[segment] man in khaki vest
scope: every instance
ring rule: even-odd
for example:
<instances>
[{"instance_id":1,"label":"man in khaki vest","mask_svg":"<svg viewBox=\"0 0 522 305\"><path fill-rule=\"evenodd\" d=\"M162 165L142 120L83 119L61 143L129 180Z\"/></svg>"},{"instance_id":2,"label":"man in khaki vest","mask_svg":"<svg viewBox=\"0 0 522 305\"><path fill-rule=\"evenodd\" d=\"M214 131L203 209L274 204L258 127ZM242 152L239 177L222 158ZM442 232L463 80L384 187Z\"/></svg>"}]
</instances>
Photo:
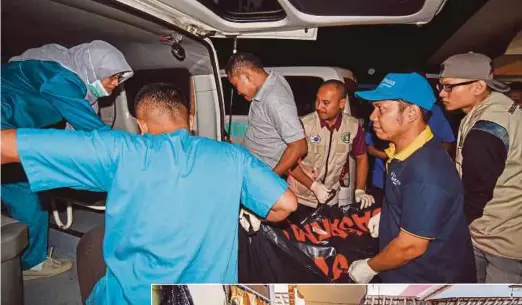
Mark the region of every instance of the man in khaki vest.
<instances>
[{"instance_id":1,"label":"man in khaki vest","mask_svg":"<svg viewBox=\"0 0 522 305\"><path fill-rule=\"evenodd\" d=\"M440 96L447 110L462 109L466 114L460 125L457 146L456 166L463 181L465 191L464 210L467 218L474 247L478 281L489 283L522 283L522 107L502 93L508 91L509 87L493 79L491 59L483 54L469 53L452 56L443 63L438 88Z\"/></svg>"},{"instance_id":2,"label":"man in khaki vest","mask_svg":"<svg viewBox=\"0 0 522 305\"><path fill-rule=\"evenodd\" d=\"M350 173L346 169L350 154L356 159L356 185L355 198L356 202L361 203L361 209L374 204L374 198L366 193L365 188L368 169L368 159L366 151L365 137L362 129L355 118L343 113L346 102L345 84L337 80L328 80L318 89L316 100L316 111L301 118L305 130L308 152L306 156L293 170L288 179L290 187L297 197L299 203L314 209L321 203L335 204L339 203L338 192L341 186L349 187L349 179L343 179Z\"/></svg>"}]
</instances>

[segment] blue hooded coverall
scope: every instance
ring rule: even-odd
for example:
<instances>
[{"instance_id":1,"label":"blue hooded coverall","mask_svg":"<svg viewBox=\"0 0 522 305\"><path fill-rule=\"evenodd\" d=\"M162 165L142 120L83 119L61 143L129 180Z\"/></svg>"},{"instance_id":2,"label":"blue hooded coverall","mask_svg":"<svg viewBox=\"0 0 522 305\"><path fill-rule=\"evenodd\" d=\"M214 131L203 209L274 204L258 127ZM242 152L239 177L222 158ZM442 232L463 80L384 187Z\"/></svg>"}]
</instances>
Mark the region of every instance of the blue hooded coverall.
<instances>
[{"instance_id":1,"label":"blue hooded coverall","mask_svg":"<svg viewBox=\"0 0 522 305\"><path fill-rule=\"evenodd\" d=\"M64 120L76 130L111 130L97 115L91 102L96 100L88 89L86 84L108 77L117 73L123 73L121 82L132 75L132 70L125 60L122 53L108 43L101 41L94 42L79 45L70 49L54 44L47 45L26 51L20 56L14 58L8 63L1 66L1 129L24 128L48 128ZM23 268L28 269L44 261L47 255L48 211L42 209L38 194L31 192L27 181L2 185L1 190L2 201L12 217L28 226L29 234L29 245L22 257ZM58 143L49 143L49 145L61 145ZM60 149L68 150L68 146Z\"/></svg>"},{"instance_id":2,"label":"blue hooded coverall","mask_svg":"<svg viewBox=\"0 0 522 305\"><path fill-rule=\"evenodd\" d=\"M100 119L85 98L88 88L76 74L66 69L56 62L46 61L29 60L13 62L2 66L1 88L2 92L1 129L20 128L45 128L56 124L64 119L78 130L109 129ZM12 217L27 225L29 232L29 245L22 257L23 268L28 269L45 260L47 254L48 216L48 211L42 209L37 193L31 193L28 182L3 184L1 188L2 200ZM49 143L49 145L57 145L57 143Z\"/></svg>"}]
</instances>

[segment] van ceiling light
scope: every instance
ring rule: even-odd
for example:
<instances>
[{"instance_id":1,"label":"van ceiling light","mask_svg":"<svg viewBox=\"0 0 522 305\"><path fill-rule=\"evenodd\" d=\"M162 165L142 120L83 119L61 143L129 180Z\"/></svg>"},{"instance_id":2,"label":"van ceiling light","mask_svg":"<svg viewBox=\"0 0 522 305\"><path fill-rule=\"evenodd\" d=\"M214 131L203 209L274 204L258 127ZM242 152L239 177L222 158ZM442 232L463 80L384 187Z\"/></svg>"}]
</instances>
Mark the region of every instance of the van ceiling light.
<instances>
[{"instance_id":1,"label":"van ceiling light","mask_svg":"<svg viewBox=\"0 0 522 305\"><path fill-rule=\"evenodd\" d=\"M171 47L171 53L174 57L180 61L183 61L186 57L186 53L184 49L181 45L182 39L183 41L183 36L179 34L175 33L174 33L167 36L162 36L161 35L160 40L163 44L170 45Z\"/></svg>"}]
</instances>

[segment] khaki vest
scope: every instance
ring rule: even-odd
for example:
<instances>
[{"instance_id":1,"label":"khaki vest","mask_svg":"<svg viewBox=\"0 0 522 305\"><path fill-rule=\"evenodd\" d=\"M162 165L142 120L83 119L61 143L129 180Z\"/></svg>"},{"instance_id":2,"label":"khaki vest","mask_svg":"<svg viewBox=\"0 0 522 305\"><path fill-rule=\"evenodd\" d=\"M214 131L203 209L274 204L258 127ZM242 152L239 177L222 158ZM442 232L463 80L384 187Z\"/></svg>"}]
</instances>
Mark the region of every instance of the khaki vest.
<instances>
[{"instance_id":1,"label":"khaki vest","mask_svg":"<svg viewBox=\"0 0 522 305\"><path fill-rule=\"evenodd\" d=\"M498 180L493 193L493 198L486 204L482 217L475 220L470 224L470 231L474 245L483 251L499 256L518 260L522 260L522 109L504 94L493 92L481 103L477 105L464 117L459 128L456 159L457 169L462 178L462 149L467 135L476 122L480 120L491 121L504 127L509 134L509 148L505 168Z\"/></svg>"},{"instance_id":2,"label":"khaki vest","mask_svg":"<svg viewBox=\"0 0 522 305\"><path fill-rule=\"evenodd\" d=\"M331 132L325 127L321 129L320 119L316 112L314 112L302 118L308 147L308 152L306 157L301 163L301 167L305 173L313 179L315 176L320 181L328 188L336 190L336 196L327 204L334 204L338 203L338 195L340 187L340 177L344 167L348 162L348 158L351 147L358 130L358 123L357 119L343 113L342 122L340 128ZM296 180L290 175L288 181L290 187L297 197L299 203L313 207L317 207L318 202L314 194L305 186ZM349 171L344 171L348 174L344 176L349 180ZM350 186L349 181L344 181L345 186Z\"/></svg>"}]
</instances>

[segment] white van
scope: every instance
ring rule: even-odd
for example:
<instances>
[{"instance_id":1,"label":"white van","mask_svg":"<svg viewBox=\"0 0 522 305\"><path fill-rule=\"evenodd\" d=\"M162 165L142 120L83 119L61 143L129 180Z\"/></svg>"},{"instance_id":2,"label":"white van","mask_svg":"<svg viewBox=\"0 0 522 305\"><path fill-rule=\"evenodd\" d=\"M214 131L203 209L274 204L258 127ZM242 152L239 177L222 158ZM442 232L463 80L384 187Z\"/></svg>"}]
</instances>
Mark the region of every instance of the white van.
<instances>
[{"instance_id":1,"label":"white van","mask_svg":"<svg viewBox=\"0 0 522 305\"><path fill-rule=\"evenodd\" d=\"M102 119L115 129L137 132L134 114L134 98L138 90L145 84L159 81L175 83L195 103L195 134L223 141L225 133L225 105L224 94L216 52L209 37L316 39L317 27L363 24L423 24L429 22L440 10L447 0L388 0L384 6L381 0L364 0L349 1L331 0L328 5L316 0L239 0L235 1L207 0L3 0L2 5L2 63L28 49L51 43L57 43L69 47L97 39L107 41L120 49L135 72L134 76L118 88L112 96L100 101ZM49 244L66 256L74 257L78 239L88 230L103 223L103 211L93 211L80 208L75 211L75 223L50 224ZM58 298L45 303L78 304L77 285L69 287L59 287L60 294L51 294L57 287L26 289L26 295L36 298L27 300L27 304L42 303L43 294L30 291L48 291L51 298ZM53 198L103 209L105 195L86 192L50 192ZM29 287L39 283L28 283Z\"/></svg>"},{"instance_id":2,"label":"white van","mask_svg":"<svg viewBox=\"0 0 522 305\"><path fill-rule=\"evenodd\" d=\"M316 1L277 0L255 1L181 0L123 0L115 1L45 0L9 0L2 3L4 31L2 37L2 57L5 61L31 47L37 47L46 43L59 43L63 45L74 45L96 39L105 40L120 49L135 72L134 76L118 88L113 95L100 101L100 113L103 120L115 129L138 132L134 114L134 96L143 85L154 81L175 82L195 104L195 134L223 141L225 133L225 109L224 94L229 94L229 90L223 91L222 82L215 49L209 37L316 39L317 26L338 26L343 25L396 23L423 24L429 22L442 7L446 0L414 0L410 1L394 0L385 6L372 4L372 1L336 1L329 6L317 5ZM273 68L280 70L294 78L300 77L319 80L330 78L345 79L354 77L349 71L335 68L283 68ZM103 209L103 201L98 198L82 200L83 196L73 202ZM68 227L69 222L62 227Z\"/></svg>"}]
</instances>

